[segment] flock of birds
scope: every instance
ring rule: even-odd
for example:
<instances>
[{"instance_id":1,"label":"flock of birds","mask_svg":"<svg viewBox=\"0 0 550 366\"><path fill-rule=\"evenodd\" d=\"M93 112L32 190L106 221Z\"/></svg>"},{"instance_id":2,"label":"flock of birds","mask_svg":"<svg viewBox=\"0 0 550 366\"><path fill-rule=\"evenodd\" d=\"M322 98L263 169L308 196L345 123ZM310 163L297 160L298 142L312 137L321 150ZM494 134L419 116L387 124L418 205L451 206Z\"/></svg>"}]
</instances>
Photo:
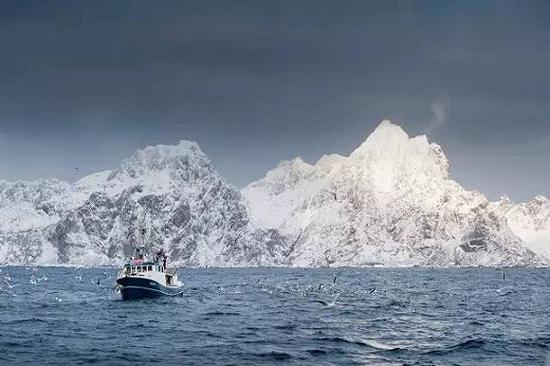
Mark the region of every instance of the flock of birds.
<instances>
[{"instance_id":1,"label":"flock of birds","mask_svg":"<svg viewBox=\"0 0 550 366\"><path fill-rule=\"evenodd\" d=\"M2 281L0 283L0 294L7 294L14 293L15 289L25 284L24 282L15 283L9 272L5 271L4 274L4 269L0 268L0 277L3 273ZM49 280L46 275L40 273L39 267L26 267L27 271L31 271L28 281L28 284L32 286L36 286ZM75 280L82 283L83 278L79 267L77 267L77 274L73 276ZM95 285L100 286L102 278L100 277L90 279L90 282ZM103 275L105 279L110 280L112 279L112 275L104 270Z\"/></svg>"},{"instance_id":2,"label":"flock of birds","mask_svg":"<svg viewBox=\"0 0 550 366\"><path fill-rule=\"evenodd\" d=\"M321 282L316 285L308 284L293 284L288 281L283 285L279 284L268 284L266 277L263 282L259 277L256 281L256 285L263 291L272 294L275 292L291 292L295 294L300 295L314 303L320 304L326 308L333 308L342 294L342 290L337 285L337 274L332 274L332 280ZM25 284L24 282L15 283L7 270L0 268L0 276L3 276L0 286L0 295L3 294L15 293L19 287ZM36 286L48 281L48 277L40 272L40 267L26 267L27 270L31 272L27 283L32 286ZM102 286L102 281L110 285L112 282L112 274L103 270L103 277L97 277L89 278L90 284L98 286ZM78 266L74 275L74 280L82 284L83 281L83 275ZM363 296L367 295L371 295L378 291L376 287L370 287L361 291ZM217 290L222 293L226 290L222 287L217 285ZM502 280L506 279L505 271L502 271ZM495 287L495 292L500 293L501 289ZM383 289L380 293L384 295L388 292ZM411 299L407 299L409 303Z\"/></svg>"},{"instance_id":3,"label":"flock of birds","mask_svg":"<svg viewBox=\"0 0 550 366\"><path fill-rule=\"evenodd\" d=\"M327 282L319 282L318 285L304 284L292 284L287 281L284 286L279 285L271 286L267 286L267 283L258 278L255 285L261 287L262 291L272 294L276 291L286 293L290 292L311 300L312 303L317 303L322 305L326 308L331 308L335 306L337 301L342 294L342 290L336 285L337 279L337 274L332 274L332 280ZM376 287L367 288L363 293L365 295L370 295L377 291Z\"/></svg>"},{"instance_id":4,"label":"flock of birds","mask_svg":"<svg viewBox=\"0 0 550 366\"><path fill-rule=\"evenodd\" d=\"M341 294L340 290L336 287L337 275L333 275L332 281L325 283L322 282L317 285L300 286L300 289L294 287L291 291L298 293L304 297L313 298L312 302L320 304L327 308L334 307ZM4 272L2 280L0 284L0 294L6 294L15 293L15 289L25 284L24 282L15 283L9 272L5 271L0 268L0 276ZM49 278L40 272L39 267L26 267L27 270L31 272L28 278L28 285L33 286L37 286L47 282ZM102 282L110 284L112 281L112 274L104 270L103 277L98 277L88 278L91 285L102 286ZM264 281L257 279L256 284L265 292L273 293L274 288L266 287ZM76 268L77 273L73 275L75 281L81 283L86 280L84 275L80 272L80 268ZM373 294L377 288L369 288L367 294ZM226 289L218 285L217 290L222 292ZM280 287L278 289L282 290L284 288ZM61 300L56 298L60 302Z\"/></svg>"}]
</instances>

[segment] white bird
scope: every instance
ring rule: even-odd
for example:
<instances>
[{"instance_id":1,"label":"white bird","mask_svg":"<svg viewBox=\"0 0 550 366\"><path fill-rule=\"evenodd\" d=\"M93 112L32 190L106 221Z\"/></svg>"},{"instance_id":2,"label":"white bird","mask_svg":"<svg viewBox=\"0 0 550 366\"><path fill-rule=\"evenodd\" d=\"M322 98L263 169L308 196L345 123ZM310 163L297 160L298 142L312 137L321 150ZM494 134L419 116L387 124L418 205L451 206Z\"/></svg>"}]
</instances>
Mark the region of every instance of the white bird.
<instances>
[{"instance_id":1,"label":"white bird","mask_svg":"<svg viewBox=\"0 0 550 366\"><path fill-rule=\"evenodd\" d=\"M11 289L20 285L21 284L13 284L13 285L10 283L5 279L4 278L4 282L7 286L7 287Z\"/></svg>"},{"instance_id":2,"label":"white bird","mask_svg":"<svg viewBox=\"0 0 550 366\"><path fill-rule=\"evenodd\" d=\"M331 308L335 306L336 301L338 298L340 294L338 293L332 298L334 299L330 302L321 299L317 299L313 301L316 302L317 302L324 305L327 308Z\"/></svg>"}]
</instances>

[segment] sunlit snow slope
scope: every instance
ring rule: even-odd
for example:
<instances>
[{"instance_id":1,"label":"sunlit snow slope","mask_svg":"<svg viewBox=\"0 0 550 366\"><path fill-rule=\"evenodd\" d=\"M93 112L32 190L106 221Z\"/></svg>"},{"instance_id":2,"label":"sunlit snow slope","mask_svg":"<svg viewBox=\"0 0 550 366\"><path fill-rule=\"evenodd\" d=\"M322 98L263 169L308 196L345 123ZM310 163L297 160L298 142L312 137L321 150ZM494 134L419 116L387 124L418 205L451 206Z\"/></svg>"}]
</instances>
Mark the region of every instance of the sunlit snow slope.
<instances>
[{"instance_id":1,"label":"sunlit snow slope","mask_svg":"<svg viewBox=\"0 0 550 366\"><path fill-rule=\"evenodd\" d=\"M546 211L537 214L529 205L512 205L510 212L490 203L482 193L465 190L449 176L449 162L439 146L429 142L425 136L409 137L402 128L385 120L349 157L334 155L325 156L312 166L299 158L281 163L258 181L242 189L255 224L261 227L275 229L292 242L291 264L303 266L380 264L385 265L535 265L549 262L544 255L550 246L548 207L546 199Z\"/></svg>"}]
</instances>

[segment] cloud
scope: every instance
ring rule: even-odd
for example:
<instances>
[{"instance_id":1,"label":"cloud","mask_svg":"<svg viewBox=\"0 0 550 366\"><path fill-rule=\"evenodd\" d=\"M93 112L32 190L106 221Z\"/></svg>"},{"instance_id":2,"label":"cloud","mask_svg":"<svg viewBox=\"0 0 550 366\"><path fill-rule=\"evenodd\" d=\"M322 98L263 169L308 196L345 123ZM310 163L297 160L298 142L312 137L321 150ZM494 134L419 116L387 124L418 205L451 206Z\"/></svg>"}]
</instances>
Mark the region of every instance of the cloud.
<instances>
[{"instance_id":1,"label":"cloud","mask_svg":"<svg viewBox=\"0 0 550 366\"><path fill-rule=\"evenodd\" d=\"M429 123L425 131L426 135L427 134L431 133L447 124L447 120L446 105L441 102L435 101L431 103L431 109L433 116L432 120Z\"/></svg>"}]
</instances>

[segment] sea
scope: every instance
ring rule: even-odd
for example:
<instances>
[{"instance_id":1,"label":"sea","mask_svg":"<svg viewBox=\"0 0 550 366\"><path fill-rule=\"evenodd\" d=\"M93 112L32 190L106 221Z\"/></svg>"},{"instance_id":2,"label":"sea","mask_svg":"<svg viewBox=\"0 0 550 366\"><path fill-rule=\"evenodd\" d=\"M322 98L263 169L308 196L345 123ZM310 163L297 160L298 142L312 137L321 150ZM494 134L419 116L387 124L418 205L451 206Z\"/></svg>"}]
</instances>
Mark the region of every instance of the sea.
<instances>
[{"instance_id":1,"label":"sea","mask_svg":"<svg viewBox=\"0 0 550 366\"><path fill-rule=\"evenodd\" d=\"M116 268L0 267L0 364L11 365L291 365L550 365L550 268L452 268L338 268L296 269L282 268L202 269L180 268L177 273L184 284L184 296L141 300L122 301L115 289Z\"/></svg>"}]
</instances>

